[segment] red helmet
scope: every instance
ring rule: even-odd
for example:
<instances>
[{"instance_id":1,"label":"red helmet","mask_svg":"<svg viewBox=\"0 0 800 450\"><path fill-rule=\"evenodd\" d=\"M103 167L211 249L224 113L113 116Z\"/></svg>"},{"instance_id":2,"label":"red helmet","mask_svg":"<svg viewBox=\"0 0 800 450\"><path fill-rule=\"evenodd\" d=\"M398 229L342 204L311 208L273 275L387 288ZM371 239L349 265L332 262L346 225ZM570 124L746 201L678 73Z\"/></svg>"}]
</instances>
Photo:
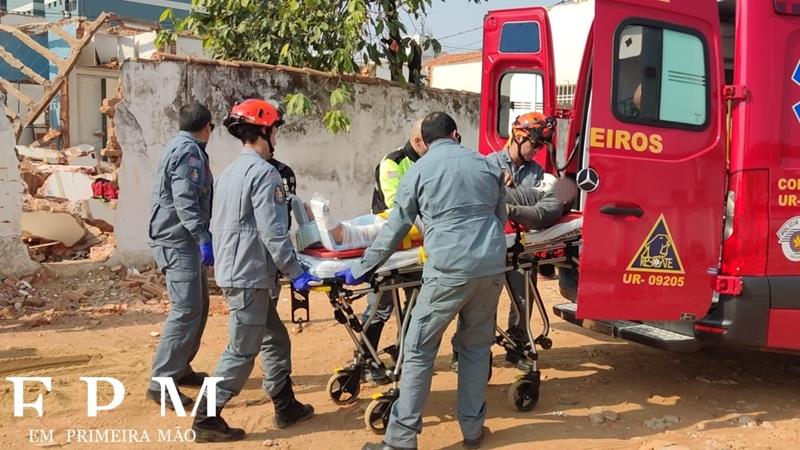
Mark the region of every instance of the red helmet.
<instances>
[{"instance_id":1,"label":"red helmet","mask_svg":"<svg viewBox=\"0 0 800 450\"><path fill-rule=\"evenodd\" d=\"M512 126L513 136L531 140L533 142L547 143L552 142L556 121L553 117L549 117L537 112L530 112L517 117Z\"/></svg>"},{"instance_id":2,"label":"red helmet","mask_svg":"<svg viewBox=\"0 0 800 450\"><path fill-rule=\"evenodd\" d=\"M223 124L227 127L236 126L246 124L269 128L282 126L284 124L282 108L266 100L257 98L253 98L240 101L235 103Z\"/></svg>"}]
</instances>

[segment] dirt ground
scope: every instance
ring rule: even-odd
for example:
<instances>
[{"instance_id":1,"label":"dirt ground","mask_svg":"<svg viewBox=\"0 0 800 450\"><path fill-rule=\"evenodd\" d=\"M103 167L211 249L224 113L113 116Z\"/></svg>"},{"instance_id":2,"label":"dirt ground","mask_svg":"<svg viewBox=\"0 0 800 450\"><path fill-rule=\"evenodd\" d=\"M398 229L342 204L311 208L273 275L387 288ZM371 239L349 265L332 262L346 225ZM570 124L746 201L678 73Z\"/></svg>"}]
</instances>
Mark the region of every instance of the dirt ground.
<instances>
[{"instance_id":1,"label":"dirt ground","mask_svg":"<svg viewBox=\"0 0 800 450\"><path fill-rule=\"evenodd\" d=\"M540 401L532 412L517 412L507 401L508 388L519 371L504 364L500 349L495 347L495 371L488 390L488 426L492 431L483 448L536 449L584 448L589 449L701 449L800 448L800 361L791 356L724 350L706 350L693 354L674 354L600 336L553 318L553 348L541 354L543 378ZM23 418L12 418L12 384L0 379L0 448L36 448L58 446L69 448L185 448L191 444L157 441L158 431L190 428L190 418L178 418L172 413L160 418L158 406L144 399L152 357L164 315L153 311L131 309L89 320L76 315L38 328L21 327L12 320L0 321L0 376L51 376L54 389L44 397L45 416L38 419L30 409ZM263 400L258 364L241 395L224 411L227 421L248 431L248 440L235 444L206 444L211 448L358 449L366 442L381 439L364 428L362 416L372 394L386 388L364 387L359 402L344 408L331 403L324 387L333 370L346 364L354 349L344 328L334 321L326 298L314 293L311 322L299 333L292 325L294 376L298 398L316 406L315 418L284 431L272 428L273 407ZM419 444L422 449L460 449L461 436L455 416L456 375L447 369L451 351L448 332L440 352ZM86 416L86 387L80 376L117 377L127 388L123 405L94 419ZM227 316L218 314L210 318L194 368L211 372L227 340ZM66 442L69 429L123 429L147 432L151 443L98 443ZM30 430L54 430L54 444L30 443ZM542 292L549 305L560 301L555 282L542 282ZM36 386L26 389L26 402L45 390ZM278 309L288 322L290 302L282 300ZM222 298L214 297L215 311L223 310ZM110 400L110 393L101 389L101 404ZM508 299L503 296L500 317L504 317Z\"/></svg>"}]
</instances>

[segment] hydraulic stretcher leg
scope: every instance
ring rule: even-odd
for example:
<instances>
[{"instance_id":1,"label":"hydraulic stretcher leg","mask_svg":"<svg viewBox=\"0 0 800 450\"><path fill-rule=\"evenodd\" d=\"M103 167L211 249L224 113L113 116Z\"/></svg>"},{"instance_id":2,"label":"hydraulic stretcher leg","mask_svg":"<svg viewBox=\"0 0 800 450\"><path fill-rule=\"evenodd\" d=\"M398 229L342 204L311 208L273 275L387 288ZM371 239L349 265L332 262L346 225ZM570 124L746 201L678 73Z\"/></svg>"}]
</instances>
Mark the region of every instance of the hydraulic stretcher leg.
<instances>
[{"instance_id":1,"label":"hydraulic stretcher leg","mask_svg":"<svg viewBox=\"0 0 800 450\"><path fill-rule=\"evenodd\" d=\"M378 434L383 434L387 427L392 407L399 397L399 382L404 354L403 350L405 337L411 318L411 312L416 302L420 290L415 290L406 308L399 332L398 355L392 377L393 381L392 387L387 391L383 393L374 395L372 401L365 410L364 417L365 424L369 429Z\"/></svg>"},{"instance_id":2,"label":"hydraulic stretcher leg","mask_svg":"<svg viewBox=\"0 0 800 450\"><path fill-rule=\"evenodd\" d=\"M548 315L533 277L536 276L536 261L532 261L523 269L525 276L525 294L521 303L506 274L506 288L511 301L511 307L516 310L517 324L511 324L510 329L505 331L496 325L497 334L496 343L508 352L512 352L527 363L517 365L526 368L519 376L509 390L509 401L517 409L521 411L529 411L534 408L538 400L541 376L538 367L538 353L536 348L537 344L544 349L552 348L552 342L548 336L550 327ZM531 327L531 304L535 304L543 324L542 333L534 339Z\"/></svg>"}]
</instances>

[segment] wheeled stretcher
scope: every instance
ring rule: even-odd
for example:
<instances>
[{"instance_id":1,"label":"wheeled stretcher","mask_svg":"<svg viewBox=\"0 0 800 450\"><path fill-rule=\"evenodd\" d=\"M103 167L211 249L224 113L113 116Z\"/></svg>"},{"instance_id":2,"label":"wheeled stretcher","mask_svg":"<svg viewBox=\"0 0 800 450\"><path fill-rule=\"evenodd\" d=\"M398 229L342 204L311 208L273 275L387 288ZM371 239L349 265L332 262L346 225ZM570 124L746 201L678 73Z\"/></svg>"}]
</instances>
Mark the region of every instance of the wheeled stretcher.
<instances>
[{"instance_id":1,"label":"wheeled stretcher","mask_svg":"<svg viewBox=\"0 0 800 450\"><path fill-rule=\"evenodd\" d=\"M387 424L392 405L399 395L398 384L401 372L403 340L415 302L421 285L420 276L408 277L412 274L420 274L424 264L424 254L418 248L395 252L378 270L367 287L346 288L333 274L349 267L358 260L358 253L313 252L314 254L300 254L300 258L313 274L323 280L322 285L313 290L326 292L333 308L335 319L344 325L356 348L353 362L345 368L339 369L330 378L327 388L331 399L338 404L348 404L357 401L365 371L384 371L392 381L392 387L385 393L375 396L365 412L364 420L367 426L377 433L383 433ZM509 401L519 411L530 411L538 401L540 382L537 346L547 350L551 347L549 318L535 281L538 266L543 264L570 267L577 262L569 260L570 250L580 245L582 219L579 214L571 214L549 229L529 232L517 231L506 236L508 249L505 287L520 320L515 334L496 326L496 343L508 352L513 352L526 360L528 369L519 375L509 391ZM371 345L365 333L365 325L352 308L352 303L372 292L390 292L394 306L394 314L400 324L397 344L380 351ZM292 321L301 324L309 319L308 294L292 291ZM526 282L524 295L515 295L507 274L516 270L523 271ZM535 338L529 318L534 307L543 325L540 332ZM413 295L402 304L398 291L404 288L415 288ZM381 353L388 353L395 362L391 369L381 360ZM374 308L367 322L373 319L377 308Z\"/></svg>"}]
</instances>

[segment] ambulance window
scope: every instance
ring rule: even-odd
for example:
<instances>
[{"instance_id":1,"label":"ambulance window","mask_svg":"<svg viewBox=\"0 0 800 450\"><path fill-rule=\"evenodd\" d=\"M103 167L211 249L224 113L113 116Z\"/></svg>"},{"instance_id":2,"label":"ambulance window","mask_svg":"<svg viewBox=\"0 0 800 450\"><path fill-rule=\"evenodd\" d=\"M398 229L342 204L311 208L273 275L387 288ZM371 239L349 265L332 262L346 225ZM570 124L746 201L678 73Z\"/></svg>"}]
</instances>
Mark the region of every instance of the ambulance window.
<instances>
[{"instance_id":1,"label":"ambulance window","mask_svg":"<svg viewBox=\"0 0 800 450\"><path fill-rule=\"evenodd\" d=\"M501 77L500 82L498 99L499 99L497 130L498 135L503 138L507 138L512 124L517 116L534 111L544 113L544 105L543 78L541 74L529 72L508 72Z\"/></svg>"},{"instance_id":2,"label":"ambulance window","mask_svg":"<svg viewBox=\"0 0 800 450\"><path fill-rule=\"evenodd\" d=\"M640 123L656 126L695 129L702 129L707 122L708 97L706 48L699 34L654 26L634 24L622 27L617 33L614 70L615 80L613 99L614 113L618 119L625 122Z\"/></svg>"},{"instance_id":3,"label":"ambulance window","mask_svg":"<svg viewBox=\"0 0 800 450\"><path fill-rule=\"evenodd\" d=\"M500 52L507 53L536 53L540 51L540 30L538 22L514 22L504 24L501 35L500 44Z\"/></svg>"}]
</instances>

